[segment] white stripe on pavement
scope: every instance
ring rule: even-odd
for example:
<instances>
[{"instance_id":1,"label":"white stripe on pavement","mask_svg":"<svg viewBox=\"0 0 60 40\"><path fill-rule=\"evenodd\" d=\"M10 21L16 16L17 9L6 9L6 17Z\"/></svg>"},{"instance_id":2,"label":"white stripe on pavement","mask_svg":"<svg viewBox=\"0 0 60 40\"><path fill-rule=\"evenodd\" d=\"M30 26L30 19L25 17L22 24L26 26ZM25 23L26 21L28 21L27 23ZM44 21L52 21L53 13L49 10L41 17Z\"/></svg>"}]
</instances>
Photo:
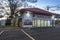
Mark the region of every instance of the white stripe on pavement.
<instances>
[{"instance_id":1,"label":"white stripe on pavement","mask_svg":"<svg viewBox=\"0 0 60 40\"><path fill-rule=\"evenodd\" d=\"M0 34L1 35L4 31L1 31Z\"/></svg>"},{"instance_id":2,"label":"white stripe on pavement","mask_svg":"<svg viewBox=\"0 0 60 40\"><path fill-rule=\"evenodd\" d=\"M21 30L22 32L30 38L30 39L35 40L34 38L27 33L22 29Z\"/></svg>"}]
</instances>

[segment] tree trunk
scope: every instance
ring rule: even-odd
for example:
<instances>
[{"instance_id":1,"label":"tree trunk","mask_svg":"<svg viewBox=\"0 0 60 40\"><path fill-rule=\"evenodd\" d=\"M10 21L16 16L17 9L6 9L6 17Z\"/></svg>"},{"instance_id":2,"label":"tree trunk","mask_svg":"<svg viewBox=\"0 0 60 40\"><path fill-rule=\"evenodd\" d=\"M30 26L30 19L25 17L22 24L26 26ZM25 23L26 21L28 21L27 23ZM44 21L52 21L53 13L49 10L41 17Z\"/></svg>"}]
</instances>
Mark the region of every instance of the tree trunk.
<instances>
[{"instance_id":1,"label":"tree trunk","mask_svg":"<svg viewBox=\"0 0 60 40\"><path fill-rule=\"evenodd\" d=\"M6 26L11 26L11 19L7 19L6 24Z\"/></svg>"}]
</instances>

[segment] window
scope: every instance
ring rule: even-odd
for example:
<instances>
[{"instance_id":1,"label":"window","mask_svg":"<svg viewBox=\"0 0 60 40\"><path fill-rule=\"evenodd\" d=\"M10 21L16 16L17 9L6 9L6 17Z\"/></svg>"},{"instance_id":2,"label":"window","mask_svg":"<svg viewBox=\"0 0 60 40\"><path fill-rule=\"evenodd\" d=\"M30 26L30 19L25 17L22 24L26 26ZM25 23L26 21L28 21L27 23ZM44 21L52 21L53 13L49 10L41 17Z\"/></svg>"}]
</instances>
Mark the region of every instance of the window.
<instances>
[{"instance_id":1,"label":"window","mask_svg":"<svg viewBox=\"0 0 60 40\"><path fill-rule=\"evenodd\" d=\"M37 27L37 24L36 26L37 23L36 24L37 21L38 20L33 20L32 23L33 27Z\"/></svg>"},{"instance_id":2,"label":"window","mask_svg":"<svg viewBox=\"0 0 60 40\"><path fill-rule=\"evenodd\" d=\"M32 24L33 28L35 25L35 21L33 19Z\"/></svg>"},{"instance_id":3,"label":"window","mask_svg":"<svg viewBox=\"0 0 60 40\"><path fill-rule=\"evenodd\" d=\"M45 26L43 25L44 23L42 19L41 22L41 27Z\"/></svg>"},{"instance_id":4,"label":"window","mask_svg":"<svg viewBox=\"0 0 60 40\"><path fill-rule=\"evenodd\" d=\"M35 22L35 28L37 26L36 23L36 19Z\"/></svg>"},{"instance_id":5,"label":"window","mask_svg":"<svg viewBox=\"0 0 60 40\"><path fill-rule=\"evenodd\" d=\"M40 20L37 20L37 27L40 27Z\"/></svg>"},{"instance_id":6,"label":"window","mask_svg":"<svg viewBox=\"0 0 60 40\"><path fill-rule=\"evenodd\" d=\"M45 28L47 25L47 21L45 19Z\"/></svg>"},{"instance_id":7,"label":"window","mask_svg":"<svg viewBox=\"0 0 60 40\"><path fill-rule=\"evenodd\" d=\"M42 20L44 19L40 20L42 19L36 19L38 20L33 20L32 23L33 27L49 27L50 25L50 20Z\"/></svg>"},{"instance_id":8,"label":"window","mask_svg":"<svg viewBox=\"0 0 60 40\"><path fill-rule=\"evenodd\" d=\"M48 19L48 26L50 26L50 21Z\"/></svg>"}]
</instances>

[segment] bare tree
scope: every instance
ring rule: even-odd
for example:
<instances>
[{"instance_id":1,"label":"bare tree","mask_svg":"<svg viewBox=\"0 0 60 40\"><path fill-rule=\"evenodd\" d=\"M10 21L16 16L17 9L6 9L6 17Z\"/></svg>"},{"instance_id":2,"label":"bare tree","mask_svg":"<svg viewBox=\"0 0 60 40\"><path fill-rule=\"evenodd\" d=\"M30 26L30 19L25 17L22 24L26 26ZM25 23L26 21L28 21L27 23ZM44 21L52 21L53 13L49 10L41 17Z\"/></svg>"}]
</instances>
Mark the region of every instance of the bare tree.
<instances>
[{"instance_id":1,"label":"bare tree","mask_svg":"<svg viewBox=\"0 0 60 40\"><path fill-rule=\"evenodd\" d=\"M14 14L16 16L18 14L15 14L15 11L17 7L17 5L19 1L20 0L7 0L9 1L9 5L11 13L11 17L10 15L9 19L7 19L7 25L11 25L11 21L13 17Z\"/></svg>"},{"instance_id":2,"label":"bare tree","mask_svg":"<svg viewBox=\"0 0 60 40\"><path fill-rule=\"evenodd\" d=\"M18 15L17 14L15 14L15 12L18 7L21 7L22 5L24 5L24 9L28 4L25 2L26 0L8 0L9 2L10 11L11 11L11 16L9 17L10 19L7 19L8 21L7 22L9 22L9 25L11 25L11 20ZM27 0L27 2L32 2L35 3L35 1L37 2L36 0L34 1L34 0L33 1L30 0L30 1ZM14 22L14 25L15 25L15 22ZM20 3L20 1L22 2ZM13 16L13 15L15 15ZM14 21L15 21L15 20Z\"/></svg>"}]
</instances>

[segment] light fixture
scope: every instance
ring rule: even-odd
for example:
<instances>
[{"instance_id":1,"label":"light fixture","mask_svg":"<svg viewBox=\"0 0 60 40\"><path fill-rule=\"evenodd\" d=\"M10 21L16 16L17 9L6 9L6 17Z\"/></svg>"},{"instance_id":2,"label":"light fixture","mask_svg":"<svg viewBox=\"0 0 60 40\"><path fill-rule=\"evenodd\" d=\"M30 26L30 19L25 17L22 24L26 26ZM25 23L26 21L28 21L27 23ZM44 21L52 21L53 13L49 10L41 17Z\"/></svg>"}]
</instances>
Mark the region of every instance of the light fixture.
<instances>
[{"instance_id":1,"label":"light fixture","mask_svg":"<svg viewBox=\"0 0 60 40\"><path fill-rule=\"evenodd\" d=\"M30 13L27 12L26 16L29 17L30 17Z\"/></svg>"}]
</instances>

